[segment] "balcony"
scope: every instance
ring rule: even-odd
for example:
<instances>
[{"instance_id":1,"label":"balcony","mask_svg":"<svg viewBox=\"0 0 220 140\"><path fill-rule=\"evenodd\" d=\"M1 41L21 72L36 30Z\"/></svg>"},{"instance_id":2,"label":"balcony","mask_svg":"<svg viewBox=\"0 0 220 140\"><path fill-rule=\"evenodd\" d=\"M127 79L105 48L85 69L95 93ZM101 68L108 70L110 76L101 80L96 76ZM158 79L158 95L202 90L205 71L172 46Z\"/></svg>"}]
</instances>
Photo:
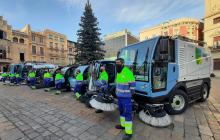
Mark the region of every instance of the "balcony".
<instances>
[{"instance_id":1,"label":"balcony","mask_svg":"<svg viewBox=\"0 0 220 140\"><path fill-rule=\"evenodd\" d=\"M219 52L220 52L220 46L217 46L210 48L212 53Z\"/></svg>"},{"instance_id":2,"label":"balcony","mask_svg":"<svg viewBox=\"0 0 220 140\"><path fill-rule=\"evenodd\" d=\"M12 63L12 60L8 58L3 59L1 58L0 58L0 63L6 63L4 64L11 63Z\"/></svg>"},{"instance_id":3,"label":"balcony","mask_svg":"<svg viewBox=\"0 0 220 140\"><path fill-rule=\"evenodd\" d=\"M0 39L0 49L2 50L6 50L7 53L10 53L10 48L11 42L8 40L4 39Z\"/></svg>"}]
</instances>

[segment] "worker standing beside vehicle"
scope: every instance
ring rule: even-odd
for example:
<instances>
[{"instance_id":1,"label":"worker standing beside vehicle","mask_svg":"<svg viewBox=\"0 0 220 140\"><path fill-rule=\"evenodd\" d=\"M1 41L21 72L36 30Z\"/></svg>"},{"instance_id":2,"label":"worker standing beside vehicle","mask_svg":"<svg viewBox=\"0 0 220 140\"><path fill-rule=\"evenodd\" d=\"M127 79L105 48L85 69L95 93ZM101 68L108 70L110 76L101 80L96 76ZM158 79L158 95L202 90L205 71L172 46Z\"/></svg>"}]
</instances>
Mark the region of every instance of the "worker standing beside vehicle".
<instances>
[{"instance_id":1,"label":"worker standing beside vehicle","mask_svg":"<svg viewBox=\"0 0 220 140\"><path fill-rule=\"evenodd\" d=\"M10 84L13 84L15 81L15 74L14 73L10 73L9 76L10 80Z\"/></svg>"},{"instance_id":2,"label":"worker standing beside vehicle","mask_svg":"<svg viewBox=\"0 0 220 140\"><path fill-rule=\"evenodd\" d=\"M99 93L102 93L97 96L101 96L105 94L106 95L109 93L107 92L108 86L108 78L109 78L108 74L105 69L105 66L101 66L100 69L100 74L99 78L96 82L96 87ZM103 111L98 109L97 111L96 109L96 113L102 113Z\"/></svg>"},{"instance_id":3,"label":"worker standing beside vehicle","mask_svg":"<svg viewBox=\"0 0 220 140\"><path fill-rule=\"evenodd\" d=\"M4 73L1 74L2 78L2 81L4 84L7 78L8 74L4 72Z\"/></svg>"},{"instance_id":4,"label":"worker standing beside vehicle","mask_svg":"<svg viewBox=\"0 0 220 140\"><path fill-rule=\"evenodd\" d=\"M135 79L133 74L131 70L128 68L124 66L124 59L120 58L119 57L116 61L116 68L117 72L116 79L116 93L118 100L118 104L120 115L120 124L115 126L117 130L118 129L125 129L125 135L124 135L122 140L130 140L132 136L132 113L132 103L131 98L132 100L132 94L134 94L135 90Z\"/></svg>"},{"instance_id":5,"label":"worker standing beside vehicle","mask_svg":"<svg viewBox=\"0 0 220 140\"><path fill-rule=\"evenodd\" d=\"M81 95L80 91L81 93L81 88L83 79L83 75L79 69L77 69L76 72L76 83L74 89L74 93L76 97L76 99L79 99Z\"/></svg>"},{"instance_id":6,"label":"worker standing beside vehicle","mask_svg":"<svg viewBox=\"0 0 220 140\"><path fill-rule=\"evenodd\" d=\"M51 80L51 75L49 71L45 71L43 76L44 80L44 87L48 89L45 90L49 91L50 84L52 79Z\"/></svg>"},{"instance_id":7,"label":"worker standing beside vehicle","mask_svg":"<svg viewBox=\"0 0 220 140\"><path fill-rule=\"evenodd\" d=\"M15 79L16 85L20 85L19 84L21 80L21 77L19 73L16 73L15 77L17 78Z\"/></svg>"},{"instance_id":8,"label":"worker standing beside vehicle","mask_svg":"<svg viewBox=\"0 0 220 140\"><path fill-rule=\"evenodd\" d=\"M34 87L35 89L36 77L36 72L34 70L30 70L32 71L28 74L28 81L33 89Z\"/></svg>"},{"instance_id":9,"label":"worker standing beside vehicle","mask_svg":"<svg viewBox=\"0 0 220 140\"><path fill-rule=\"evenodd\" d=\"M62 75L60 70L58 70L56 75L55 76L55 84L56 90L57 88L56 94L61 94L62 82L63 84L65 80L64 79L63 75Z\"/></svg>"}]
</instances>

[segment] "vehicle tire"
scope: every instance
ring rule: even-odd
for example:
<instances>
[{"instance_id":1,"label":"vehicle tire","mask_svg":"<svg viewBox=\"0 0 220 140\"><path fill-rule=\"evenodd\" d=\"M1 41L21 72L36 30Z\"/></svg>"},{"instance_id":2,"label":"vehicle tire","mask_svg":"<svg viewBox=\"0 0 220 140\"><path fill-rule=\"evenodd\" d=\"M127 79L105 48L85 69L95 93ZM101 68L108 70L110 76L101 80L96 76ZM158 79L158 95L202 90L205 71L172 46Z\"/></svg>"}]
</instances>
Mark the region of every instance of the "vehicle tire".
<instances>
[{"instance_id":1,"label":"vehicle tire","mask_svg":"<svg viewBox=\"0 0 220 140\"><path fill-rule=\"evenodd\" d=\"M204 84L201 92L201 99L198 101L202 102L206 101L209 95L209 88L207 84Z\"/></svg>"},{"instance_id":2,"label":"vehicle tire","mask_svg":"<svg viewBox=\"0 0 220 140\"><path fill-rule=\"evenodd\" d=\"M165 105L165 110L166 110L168 114L173 115L179 114L183 113L186 109L188 105L188 98L186 94L183 90L176 90L174 94L173 95L169 97L169 101L168 104Z\"/></svg>"}]
</instances>

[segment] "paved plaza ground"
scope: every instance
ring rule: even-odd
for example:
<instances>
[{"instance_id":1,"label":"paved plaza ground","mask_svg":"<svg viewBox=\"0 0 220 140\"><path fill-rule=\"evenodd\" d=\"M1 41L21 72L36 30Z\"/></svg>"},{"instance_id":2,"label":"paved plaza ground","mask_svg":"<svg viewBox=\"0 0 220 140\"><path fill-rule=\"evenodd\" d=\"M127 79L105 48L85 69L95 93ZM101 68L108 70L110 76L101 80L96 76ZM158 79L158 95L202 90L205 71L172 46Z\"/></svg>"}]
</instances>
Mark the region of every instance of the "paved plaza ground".
<instances>
[{"instance_id":1,"label":"paved plaza ground","mask_svg":"<svg viewBox=\"0 0 220 140\"><path fill-rule=\"evenodd\" d=\"M30 139L39 140L55 140L59 139L66 140L121 140L123 132L114 128L114 127L118 122L118 112L107 112L100 114L96 114L93 109L86 108L85 105L75 100L69 93L65 93L62 95L54 95L43 91L42 89L38 90L32 90L26 86L17 86L13 87L9 86L4 86L0 82L0 140L26 140ZM167 128L156 128L143 124L136 115L134 121L134 133L133 140L209 140L220 140L220 78L214 78L212 81L212 85L211 94L207 102L201 103L197 102L192 104L186 111L186 112L180 115L172 116L173 121L173 125Z\"/></svg>"}]
</instances>

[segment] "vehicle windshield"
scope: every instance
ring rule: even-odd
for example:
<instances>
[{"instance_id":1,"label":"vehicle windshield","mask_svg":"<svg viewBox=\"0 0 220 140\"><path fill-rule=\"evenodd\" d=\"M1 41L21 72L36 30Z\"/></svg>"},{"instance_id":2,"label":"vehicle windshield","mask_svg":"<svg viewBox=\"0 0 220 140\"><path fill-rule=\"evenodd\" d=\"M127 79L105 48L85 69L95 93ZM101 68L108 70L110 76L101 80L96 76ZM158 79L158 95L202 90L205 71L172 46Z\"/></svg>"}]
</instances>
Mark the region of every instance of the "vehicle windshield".
<instances>
[{"instance_id":1,"label":"vehicle windshield","mask_svg":"<svg viewBox=\"0 0 220 140\"><path fill-rule=\"evenodd\" d=\"M64 75L69 68L70 67L65 67L61 69L61 74L63 74Z\"/></svg>"},{"instance_id":2,"label":"vehicle windshield","mask_svg":"<svg viewBox=\"0 0 220 140\"><path fill-rule=\"evenodd\" d=\"M125 48L120 51L119 57L124 59L125 61L125 65L133 69L134 74L136 78L136 80L143 81L148 81L148 61L152 53L152 51L157 42L157 38L155 38L141 42L137 44L135 44Z\"/></svg>"}]
</instances>

